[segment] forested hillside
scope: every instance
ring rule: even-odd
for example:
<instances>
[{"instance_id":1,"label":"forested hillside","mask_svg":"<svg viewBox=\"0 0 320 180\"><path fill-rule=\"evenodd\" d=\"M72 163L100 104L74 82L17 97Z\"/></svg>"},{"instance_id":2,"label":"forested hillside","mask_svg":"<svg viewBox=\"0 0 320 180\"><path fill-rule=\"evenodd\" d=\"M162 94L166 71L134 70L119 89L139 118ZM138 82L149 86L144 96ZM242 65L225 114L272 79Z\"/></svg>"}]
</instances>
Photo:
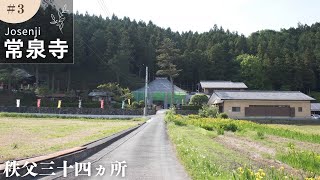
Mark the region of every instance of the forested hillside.
<instances>
[{"instance_id":1,"label":"forested hillside","mask_svg":"<svg viewBox=\"0 0 320 180\"><path fill-rule=\"evenodd\" d=\"M47 75L47 85L58 87L62 90L67 89L69 83L69 89L91 89L102 83L109 82L117 82L132 89L142 86L145 72L145 65L150 67L150 78L153 79L157 70L156 60L157 50L164 38L169 38L174 41L181 54L176 63L179 69L183 70L175 80L176 84L184 89L195 91L198 80L221 80L244 81L252 89L297 90L307 92L320 88L320 23L309 26L299 24L297 28L284 29L280 31L264 30L254 33L246 37L235 32L231 32L215 25L206 33L188 32L180 33L161 28L151 22L138 22L128 18L120 19L114 16L110 19L105 19L95 16L75 14L75 65L57 65L49 67L39 64L40 74ZM30 73L34 73L35 65L24 66ZM70 82L65 79L70 75ZM0 68L8 68L3 64Z\"/></svg>"},{"instance_id":2,"label":"forested hillside","mask_svg":"<svg viewBox=\"0 0 320 180\"><path fill-rule=\"evenodd\" d=\"M320 56L320 24L315 24L311 26L300 25L296 28L279 31L264 30L252 34L247 38L243 36L215 26L209 31L204 33L188 32L181 33L173 32L169 29L163 29L150 22L137 22L128 18L118 19L115 15L110 19L105 20L101 18L87 15L76 15L75 19L76 33L76 62L86 64L92 68L94 73L97 66L104 75L104 79L134 86L135 81L131 81L129 77L138 77L142 79L144 75L144 64L151 68L151 78L153 78L157 68L155 61L156 57L156 51L164 38L168 37L175 42L181 53L181 57L176 63L179 69L183 69L176 81L178 85L190 90L196 88L195 84L202 80L223 80L244 81L253 89L298 90L306 91L319 88L320 84L319 78ZM107 72L112 72L109 76ZM242 54L250 54L251 56Z\"/></svg>"}]
</instances>

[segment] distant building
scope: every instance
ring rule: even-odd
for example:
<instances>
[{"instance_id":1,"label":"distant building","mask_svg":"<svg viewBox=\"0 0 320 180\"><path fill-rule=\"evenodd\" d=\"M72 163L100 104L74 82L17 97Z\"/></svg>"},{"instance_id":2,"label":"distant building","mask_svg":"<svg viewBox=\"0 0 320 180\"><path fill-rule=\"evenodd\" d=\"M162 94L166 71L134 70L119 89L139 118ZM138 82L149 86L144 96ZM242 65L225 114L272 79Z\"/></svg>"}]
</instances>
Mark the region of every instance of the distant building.
<instances>
[{"instance_id":1,"label":"distant building","mask_svg":"<svg viewBox=\"0 0 320 180\"><path fill-rule=\"evenodd\" d=\"M90 96L92 100L93 101L107 100L106 99L110 100L110 97L111 93L109 92L102 91L98 90L94 90L88 94L89 98Z\"/></svg>"},{"instance_id":2,"label":"distant building","mask_svg":"<svg viewBox=\"0 0 320 180\"><path fill-rule=\"evenodd\" d=\"M0 90L10 89L9 88L9 87L13 88L17 90L19 89L21 90L28 89L35 84L36 80L35 76L28 73L26 70L18 68L15 68L11 71L9 71L11 80L12 79L14 79L14 82L13 80L9 86L8 81L8 80L5 82L1 82L0 80Z\"/></svg>"},{"instance_id":3,"label":"distant building","mask_svg":"<svg viewBox=\"0 0 320 180\"><path fill-rule=\"evenodd\" d=\"M212 95L209 100L208 104L218 106L220 112L225 112L229 117L237 119L246 118L310 118L311 114L311 105L310 101L313 101L314 99L300 92L290 91L236 91L216 90Z\"/></svg>"},{"instance_id":4,"label":"distant building","mask_svg":"<svg viewBox=\"0 0 320 180\"><path fill-rule=\"evenodd\" d=\"M242 82L223 81L200 81L200 85L203 93L207 94L211 94L216 90L244 90L249 88Z\"/></svg>"},{"instance_id":5,"label":"distant building","mask_svg":"<svg viewBox=\"0 0 320 180\"><path fill-rule=\"evenodd\" d=\"M152 104L164 106L162 107L167 108L170 103L171 99L171 83L167 78L161 77L157 77L156 79L148 84L148 104ZM181 104L185 103L186 95L187 97L187 92L184 90L174 85L174 104ZM138 101L144 100L145 94L145 87L140 88L140 89L133 91L134 98L137 102Z\"/></svg>"},{"instance_id":6,"label":"distant building","mask_svg":"<svg viewBox=\"0 0 320 180\"><path fill-rule=\"evenodd\" d=\"M320 103L311 103L311 114L320 114Z\"/></svg>"}]
</instances>

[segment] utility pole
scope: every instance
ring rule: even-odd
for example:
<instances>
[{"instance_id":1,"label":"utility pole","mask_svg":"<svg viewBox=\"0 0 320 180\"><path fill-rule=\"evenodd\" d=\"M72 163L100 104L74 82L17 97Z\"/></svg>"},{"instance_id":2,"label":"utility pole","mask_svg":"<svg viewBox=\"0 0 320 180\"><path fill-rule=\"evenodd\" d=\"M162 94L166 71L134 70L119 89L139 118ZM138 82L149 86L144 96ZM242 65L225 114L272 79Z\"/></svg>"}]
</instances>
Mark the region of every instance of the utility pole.
<instances>
[{"instance_id":1,"label":"utility pole","mask_svg":"<svg viewBox=\"0 0 320 180\"><path fill-rule=\"evenodd\" d=\"M144 116L147 116L147 111L148 97L148 67L146 67L146 71L145 84L145 103L144 112Z\"/></svg>"}]
</instances>

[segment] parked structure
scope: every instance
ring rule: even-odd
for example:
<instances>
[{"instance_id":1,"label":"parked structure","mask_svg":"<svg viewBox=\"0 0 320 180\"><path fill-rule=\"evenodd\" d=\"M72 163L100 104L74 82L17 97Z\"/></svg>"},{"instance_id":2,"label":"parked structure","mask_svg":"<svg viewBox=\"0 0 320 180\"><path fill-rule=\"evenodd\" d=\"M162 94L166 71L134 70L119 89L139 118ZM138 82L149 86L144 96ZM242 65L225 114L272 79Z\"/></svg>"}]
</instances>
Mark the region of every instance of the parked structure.
<instances>
[{"instance_id":1,"label":"parked structure","mask_svg":"<svg viewBox=\"0 0 320 180\"><path fill-rule=\"evenodd\" d=\"M148 84L148 104L162 105L165 109L166 108L170 102L171 96L171 82L166 78L161 77L157 77L156 79ZM187 92L180 88L174 85L174 103L177 104L182 104L184 103L186 98ZM133 92L134 97L136 101L139 101L144 100L145 88L146 87L143 87Z\"/></svg>"},{"instance_id":2,"label":"parked structure","mask_svg":"<svg viewBox=\"0 0 320 180\"><path fill-rule=\"evenodd\" d=\"M311 114L320 114L320 103L311 103Z\"/></svg>"},{"instance_id":3,"label":"parked structure","mask_svg":"<svg viewBox=\"0 0 320 180\"><path fill-rule=\"evenodd\" d=\"M311 114L311 105L310 101L316 100L300 92L291 91L236 91L216 90L212 95L208 103L209 104L218 106L220 111L227 113L229 117L237 119L246 118L310 118Z\"/></svg>"},{"instance_id":4,"label":"parked structure","mask_svg":"<svg viewBox=\"0 0 320 180\"><path fill-rule=\"evenodd\" d=\"M202 93L203 92L206 94L210 94L210 95L216 90L244 90L248 88L243 82L239 82L225 81L200 81L200 85L202 89Z\"/></svg>"}]
</instances>

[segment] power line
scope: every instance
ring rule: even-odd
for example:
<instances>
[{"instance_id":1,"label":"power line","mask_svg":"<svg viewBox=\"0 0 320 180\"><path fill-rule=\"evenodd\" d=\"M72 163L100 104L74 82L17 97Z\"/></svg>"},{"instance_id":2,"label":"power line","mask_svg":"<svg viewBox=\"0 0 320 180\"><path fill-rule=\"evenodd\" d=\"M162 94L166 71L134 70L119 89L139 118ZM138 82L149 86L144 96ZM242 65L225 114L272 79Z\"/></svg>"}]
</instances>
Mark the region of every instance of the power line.
<instances>
[{"instance_id":1,"label":"power line","mask_svg":"<svg viewBox=\"0 0 320 180\"><path fill-rule=\"evenodd\" d=\"M102 5L100 0L97 0L99 6L103 14L104 13L107 17L108 15L105 11L103 7L103 5Z\"/></svg>"},{"instance_id":2,"label":"power line","mask_svg":"<svg viewBox=\"0 0 320 180\"><path fill-rule=\"evenodd\" d=\"M99 4L100 7L107 17L109 16L110 18L110 15L108 11L107 7L103 0L97 0Z\"/></svg>"},{"instance_id":3,"label":"power line","mask_svg":"<svg viewBox=\"0 0 320 180\"><path fill-rule=\"evenodd\" d=\"M108 7L105 1L106 0L101 0L101 1L105 8L107 13L109 16L110 17L111 17L110 14L111 14L109 10L108 11Z\"/></svg>"}]
</instances>

